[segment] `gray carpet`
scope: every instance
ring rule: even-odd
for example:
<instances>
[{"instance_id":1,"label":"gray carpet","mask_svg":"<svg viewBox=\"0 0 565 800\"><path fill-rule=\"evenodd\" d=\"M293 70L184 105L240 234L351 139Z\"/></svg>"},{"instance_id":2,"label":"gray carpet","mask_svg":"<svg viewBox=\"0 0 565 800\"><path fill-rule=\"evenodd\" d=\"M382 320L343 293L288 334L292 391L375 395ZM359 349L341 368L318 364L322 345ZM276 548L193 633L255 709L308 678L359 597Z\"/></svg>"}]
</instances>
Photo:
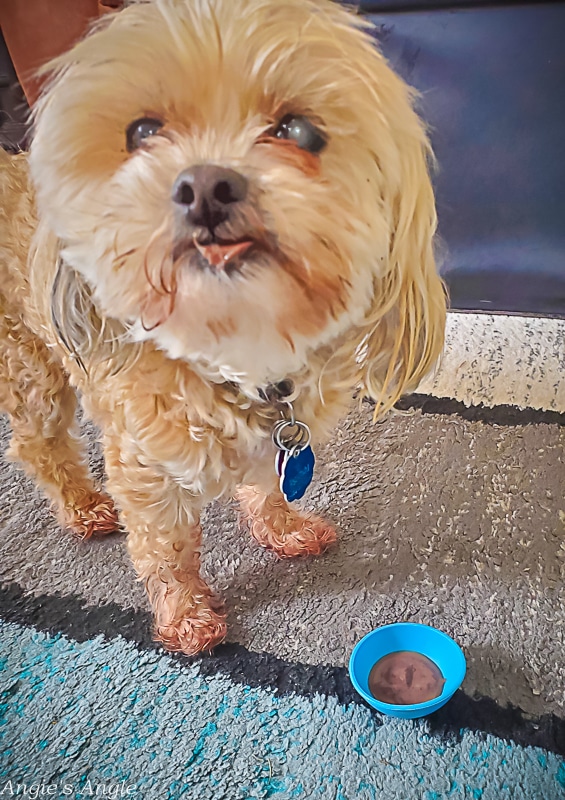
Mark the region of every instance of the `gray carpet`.
<instances>
[{"instance_id":1,"label":"gray carpet","mask_svg":"<svg viewBox=\"0 0 565 800\"><path fill-rule=\"evenodd\" d=\"M518 706L531 714L554 713L565 717L565 609L563 605L563 580L565 569L564 428L552 424L509 426L466 421L457 415L393 414L384 422L373 427L369 405L353 412L336 433L334 442L318 453L317 478L307 503L336 523L340 545L324 557L310 561L280 562L260 549L238 526L234 509L212 506L204 519L205 544L204 570L211 584L226 597L230 641L302 663L344 665L355 642L374 625L406 619L436 625L455 637L465 650L469 667L464 690ZM2 505L0 551L3 579L33 593L78 595L93 605L111 601L124 608L148 609L142 587L136 582L120 535L82 544L58 529L43 500L11 464L1 464Z\"/></svg>"}]
</instances>

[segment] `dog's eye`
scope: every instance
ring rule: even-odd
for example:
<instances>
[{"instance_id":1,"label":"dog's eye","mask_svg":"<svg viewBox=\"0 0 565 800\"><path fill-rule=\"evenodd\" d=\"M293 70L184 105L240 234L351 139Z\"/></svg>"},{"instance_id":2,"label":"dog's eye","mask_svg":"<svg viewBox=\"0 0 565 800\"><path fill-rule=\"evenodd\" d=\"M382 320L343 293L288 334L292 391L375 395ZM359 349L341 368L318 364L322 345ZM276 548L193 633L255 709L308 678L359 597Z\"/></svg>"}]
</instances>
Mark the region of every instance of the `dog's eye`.
<instances>
[{"instance_id":1,"label":"dog's eye","mask_svg":"<svg viewBox=\"0 0 565 800\"><path fill-rule=\"evenodd\" d=\"M127 149L130 153L135 150L142 144L143 140L158 133L163 126L163 123L157 119L147 117L143 117L132 122L128 127L126 133L126 141Z\"/></svg>"},{"instance_id":2,"label":"dog's eye","mask_svg":"<svg viewBox=\"0 0 565 800\"><path fill-rule=\"evenodd\" d=\"M301 148L312 153L318 153L324 148L327 143L327 138L306 116L287 114L282 119L274 130L274 136L281 139L292 140Z\"/></svg>"}]
</instances>

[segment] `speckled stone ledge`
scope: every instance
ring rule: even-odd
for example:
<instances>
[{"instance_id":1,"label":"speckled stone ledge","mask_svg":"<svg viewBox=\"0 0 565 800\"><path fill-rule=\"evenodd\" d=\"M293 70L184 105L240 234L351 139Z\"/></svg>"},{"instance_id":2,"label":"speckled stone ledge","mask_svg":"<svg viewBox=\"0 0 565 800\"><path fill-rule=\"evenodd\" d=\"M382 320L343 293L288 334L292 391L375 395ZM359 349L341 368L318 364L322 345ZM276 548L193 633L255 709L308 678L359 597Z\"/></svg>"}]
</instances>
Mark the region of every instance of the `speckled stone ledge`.
<instances>
[{"instance_id":1,"label":"speckled stone ledge","mask_svg":"<svg viewBox=\"0 0 565 800\"><path fill-rule=\"evenodd\" d=\"M444 354L435 375L425 380L418 388L418 393L456 399L467 406L483 404L490 407L506 405L565 413L565 320L543 318L451 312L448 317Z\"/></svg>"}]
</instances>

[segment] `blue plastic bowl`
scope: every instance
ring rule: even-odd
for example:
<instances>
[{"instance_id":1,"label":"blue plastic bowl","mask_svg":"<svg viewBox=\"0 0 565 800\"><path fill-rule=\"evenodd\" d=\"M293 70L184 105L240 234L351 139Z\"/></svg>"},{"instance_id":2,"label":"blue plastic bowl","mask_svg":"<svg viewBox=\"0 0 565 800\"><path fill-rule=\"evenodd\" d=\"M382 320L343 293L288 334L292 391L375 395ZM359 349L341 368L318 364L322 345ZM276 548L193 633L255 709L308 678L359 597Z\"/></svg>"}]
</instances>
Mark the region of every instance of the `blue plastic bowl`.
<instances>
[{"instance_id":1,"label":"blue plastic bowl","mask_svg":"<svg viewBox=\"0 0 565 800\"><path fill-rule=\"evenodd\" d=\"M355 647L349 660L349 674L355 689L368 704L382 713L390 716L411 719L429 715L447 703L460 686L466 673L466 663L464 655L458 644L444 632L423 624L413 623L394 623L375 629L364 637ZM377 700L369 691L368 682L370 672L375 663L388 654L400 651L414 651L431 659L440 669L445 679L445 683L441 695L433 699L419 704L403 705L391 704Z\"/></svg>"}]
</instances>

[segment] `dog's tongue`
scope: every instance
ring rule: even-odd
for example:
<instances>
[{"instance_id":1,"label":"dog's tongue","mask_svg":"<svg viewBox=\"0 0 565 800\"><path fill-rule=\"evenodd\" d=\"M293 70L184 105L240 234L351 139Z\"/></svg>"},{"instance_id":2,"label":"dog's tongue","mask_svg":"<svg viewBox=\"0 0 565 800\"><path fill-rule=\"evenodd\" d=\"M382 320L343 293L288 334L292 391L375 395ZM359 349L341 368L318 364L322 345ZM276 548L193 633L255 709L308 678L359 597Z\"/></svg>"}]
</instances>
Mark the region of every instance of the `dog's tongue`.
<instances>
[{"instance_id":1,"label":"dog's tongue","mask_svg":"<svg viewBox=\"0 0 565 800\"><path fill-rule=\"evenodd\" d=\"M223 245L215 243L205 245L200 243L195 238L194 244L197 249L201 253L211 266L216 267L223 267L235 258L244 254L252 244L252 241L248 240Z\"/></svg>"}]
</instances>

